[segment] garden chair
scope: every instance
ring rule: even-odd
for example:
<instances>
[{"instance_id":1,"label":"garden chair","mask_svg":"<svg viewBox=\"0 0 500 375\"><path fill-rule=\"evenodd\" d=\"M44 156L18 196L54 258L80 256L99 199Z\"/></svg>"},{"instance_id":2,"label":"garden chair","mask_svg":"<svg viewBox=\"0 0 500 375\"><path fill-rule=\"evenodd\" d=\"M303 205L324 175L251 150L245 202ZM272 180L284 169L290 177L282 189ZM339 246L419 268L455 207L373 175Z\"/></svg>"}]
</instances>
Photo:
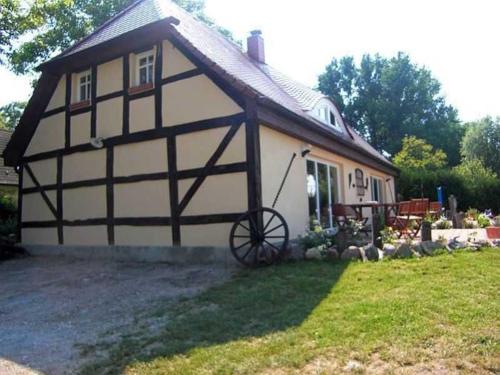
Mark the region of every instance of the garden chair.
<instances>
[{"instance_id":1,"label":"garden chair","mask_svg":"<svg viewBox=\"0 0 500 375\"><path fill-rule=\"evenodd\" d=\"M350 219L362 224L360 225L363 227L359 230L367 235L371 228L367 224L368 218L363 218L360 213L351 207L341 204L333 204L332 211L334 218L334 220L340 229L347 229Z\"/></svg>"},{"instance_id":2,"label":"garden chair","mask_svg":"<svg viewBox=\"0 0 500 375\"><path fill-rule=\"evenodd\" d=\"M422 198L418 199L412 199L411 202L413 204L411 210L411 215L424 217L429 211L429 199L427 198Z\"/></svg>"},{"instance_id":3,"label":"garden chair","mask_svg":"<svg viewBox=\"0 0 500 375\"><path fill-rule=\"evenodd\" d=\"M421 209L421 202L417 202L415 199L411 201L404 201L399 203L397 215L393 217L390 217L388 224L393 229L398 232L398 238L405 236L411 239L415 238L420 230L421 224L422 226L423 216L415 215L413 214Z\"/></svg>"},{"instance_id":4,"label":"garden chair","mask_svg":"<svg viewBox=\"0 0 500 375\"><path fill-rule=\"evenodd\" d=\"M430 202L429 205L429 213L434 219L438 219L440 216L442 210L441 203L437 201L435 202Z\"/></svg>"}]
</instances>

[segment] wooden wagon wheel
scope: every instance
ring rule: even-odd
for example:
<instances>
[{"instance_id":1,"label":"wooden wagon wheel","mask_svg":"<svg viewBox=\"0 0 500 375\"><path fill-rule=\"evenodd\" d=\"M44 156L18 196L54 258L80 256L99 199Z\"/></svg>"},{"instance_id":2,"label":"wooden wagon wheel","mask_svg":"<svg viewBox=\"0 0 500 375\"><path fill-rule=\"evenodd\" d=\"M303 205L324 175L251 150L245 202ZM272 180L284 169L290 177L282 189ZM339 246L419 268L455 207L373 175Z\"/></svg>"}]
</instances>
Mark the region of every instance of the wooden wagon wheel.
<instances>
[{"instance_id":1,"label":"wooden wagon wheel","mask_svg":"<svg viewBox=\"0 0 500 375\"><path fill-rule=\"evenodd\" d=\"M250 267L255 267L260 265L276 263L283 255L288 245L289 235L288 225L282 215L272 208L263 208L250 211L242 215L233 225L230 234L230 244L231 252L238 261L244 265Z\"/></svg>"}]
</instances>

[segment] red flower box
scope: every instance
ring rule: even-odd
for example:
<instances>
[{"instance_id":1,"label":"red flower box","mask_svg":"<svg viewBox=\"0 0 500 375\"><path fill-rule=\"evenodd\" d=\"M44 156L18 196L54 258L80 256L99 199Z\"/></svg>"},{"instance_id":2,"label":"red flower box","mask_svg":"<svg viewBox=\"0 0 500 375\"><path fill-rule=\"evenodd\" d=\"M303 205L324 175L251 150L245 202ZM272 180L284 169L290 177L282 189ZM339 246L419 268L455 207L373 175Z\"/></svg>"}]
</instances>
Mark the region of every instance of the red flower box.
<instances>
[{"instance_id":1,"label":"red flower box","mask_svg":"<svg viewBox=\"0 0 500 375\"><path fill-rule=\"evenodd\" d=\"M500 227L488 227L486 228L487 236L488 238L493 239L500 239Z\"/></svg>"}]
</instances>

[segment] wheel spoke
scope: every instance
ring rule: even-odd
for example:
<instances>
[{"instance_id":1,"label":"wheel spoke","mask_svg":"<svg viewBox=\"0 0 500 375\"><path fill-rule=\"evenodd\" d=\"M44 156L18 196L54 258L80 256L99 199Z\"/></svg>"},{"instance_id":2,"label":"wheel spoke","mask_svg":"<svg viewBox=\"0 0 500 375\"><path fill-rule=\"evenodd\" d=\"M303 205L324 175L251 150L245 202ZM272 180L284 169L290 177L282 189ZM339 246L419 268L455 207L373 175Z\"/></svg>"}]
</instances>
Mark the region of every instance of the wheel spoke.
<instances>
[{"instance_id":1,"label":"wheel spoke","mask_svg":"<svg viewBox=\"0 0 500 375\"><path fill-rule=\"evenodd\" d=\"M251 251L251 250L255 248L255 244L253 245L249 248L249 249L243 256L241 259L244 261Z\"/></svg>"},{"instance_id":2,"label":"wheel spoke","mask_svg":"<svg viewBox=\"0 0 500 375\"><path fill-rule=\"evenodd\" d=\"M267 228L270 224L276 215L274 212L273 214L266 224L263 229L263 232L265 232Z\"/></svg>"},{"instance_id":3,"label":"wheel spoke","mask_svg":"<svg viewBox=\"0 0 500 375\"><path fill-rule=\"evenodd\" d=\"M251 230L240 222L237 224L242 227L249 232L251 232Z\"/></svg>"},{"instance_id":4,"label":"wheel spoke","mask_svg":"<svg viewBox=\"0 0 500 375\"><path fill-rule=\"evenodd\" d=\"M270 246L275 249L278 253L278 255L281 251L280 249L265 239L264 238L264 242L265 242Z\"/></svg>"},{"instance_id":5,"label":"wheel spoke","mask_svg":"<svg viewBox=\"0 0 500 375\"><path fill-rule=\"evenodd\" d=\"M237 247L234 248L235 251L238 250L243 247L251 243L253 241L249 240L242 244Z\"/></svg>"},{"instance_id":6,"label":"wheel spoke","mask_svg":"<svg viewBox=\"0 0 500 375\"><path fill-rule=\"evenodd\" d=\"M266 234L271 233L276 230L284 226L283 222L282 224L281 222L280 224L271 229L264 233L264 235L268 235Z\"/></svg>"}]
</instances>

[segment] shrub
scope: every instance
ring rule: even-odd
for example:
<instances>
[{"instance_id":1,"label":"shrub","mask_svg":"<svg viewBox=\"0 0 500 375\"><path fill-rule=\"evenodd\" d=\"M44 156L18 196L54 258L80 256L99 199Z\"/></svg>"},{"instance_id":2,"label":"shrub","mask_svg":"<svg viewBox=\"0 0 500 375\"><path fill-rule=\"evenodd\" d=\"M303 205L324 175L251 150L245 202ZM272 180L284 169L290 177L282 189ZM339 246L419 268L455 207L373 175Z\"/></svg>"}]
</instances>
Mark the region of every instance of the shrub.
<instances>
[{"instance_id":1,"label":"shrub","mask_svg":"<svg viewBox=\"0 0 500 375\"><path fill-rule=\"evenodd\" d=\"M479 173L475 174L467 168L461 166L461 168L448 169L444 169L433 171L422 171L402 170L398 182L398 192L402 195L404 200L419 197L422 195L421 186L423 187L423 195L433 200L437 200L437 186L443 186L446 196L453 195L457 198L458 205L458 209L465 210L470 207L475 207L482 211L487 209L491 209L496 213L500 212L500 179L493 174L483 173Z\"/></svg>"},{"instance_id":2,"label":"shrub","mask_svg":"<svg viewBox=\"0 0 500 375\"><path fill-rule=\"evenodd\" d=\"M312 248L319 247L330 248L334 243L334 234L330 231L322 229L320 225L315 225L313 230L307 231L304 236L299 236L299 245L305 250Z\"/></svg>"},{"instance_id":3,"label":"shrub","mask_svg":"<svg viewBox=\"0 0 500 375\"><path fill-rule=\"evenodd\" d=\"M478 225L482 228L485 228L491 225L492 225L491 220L484 214L479 214L477 218Z\"/></svg>"}]
</instances>

